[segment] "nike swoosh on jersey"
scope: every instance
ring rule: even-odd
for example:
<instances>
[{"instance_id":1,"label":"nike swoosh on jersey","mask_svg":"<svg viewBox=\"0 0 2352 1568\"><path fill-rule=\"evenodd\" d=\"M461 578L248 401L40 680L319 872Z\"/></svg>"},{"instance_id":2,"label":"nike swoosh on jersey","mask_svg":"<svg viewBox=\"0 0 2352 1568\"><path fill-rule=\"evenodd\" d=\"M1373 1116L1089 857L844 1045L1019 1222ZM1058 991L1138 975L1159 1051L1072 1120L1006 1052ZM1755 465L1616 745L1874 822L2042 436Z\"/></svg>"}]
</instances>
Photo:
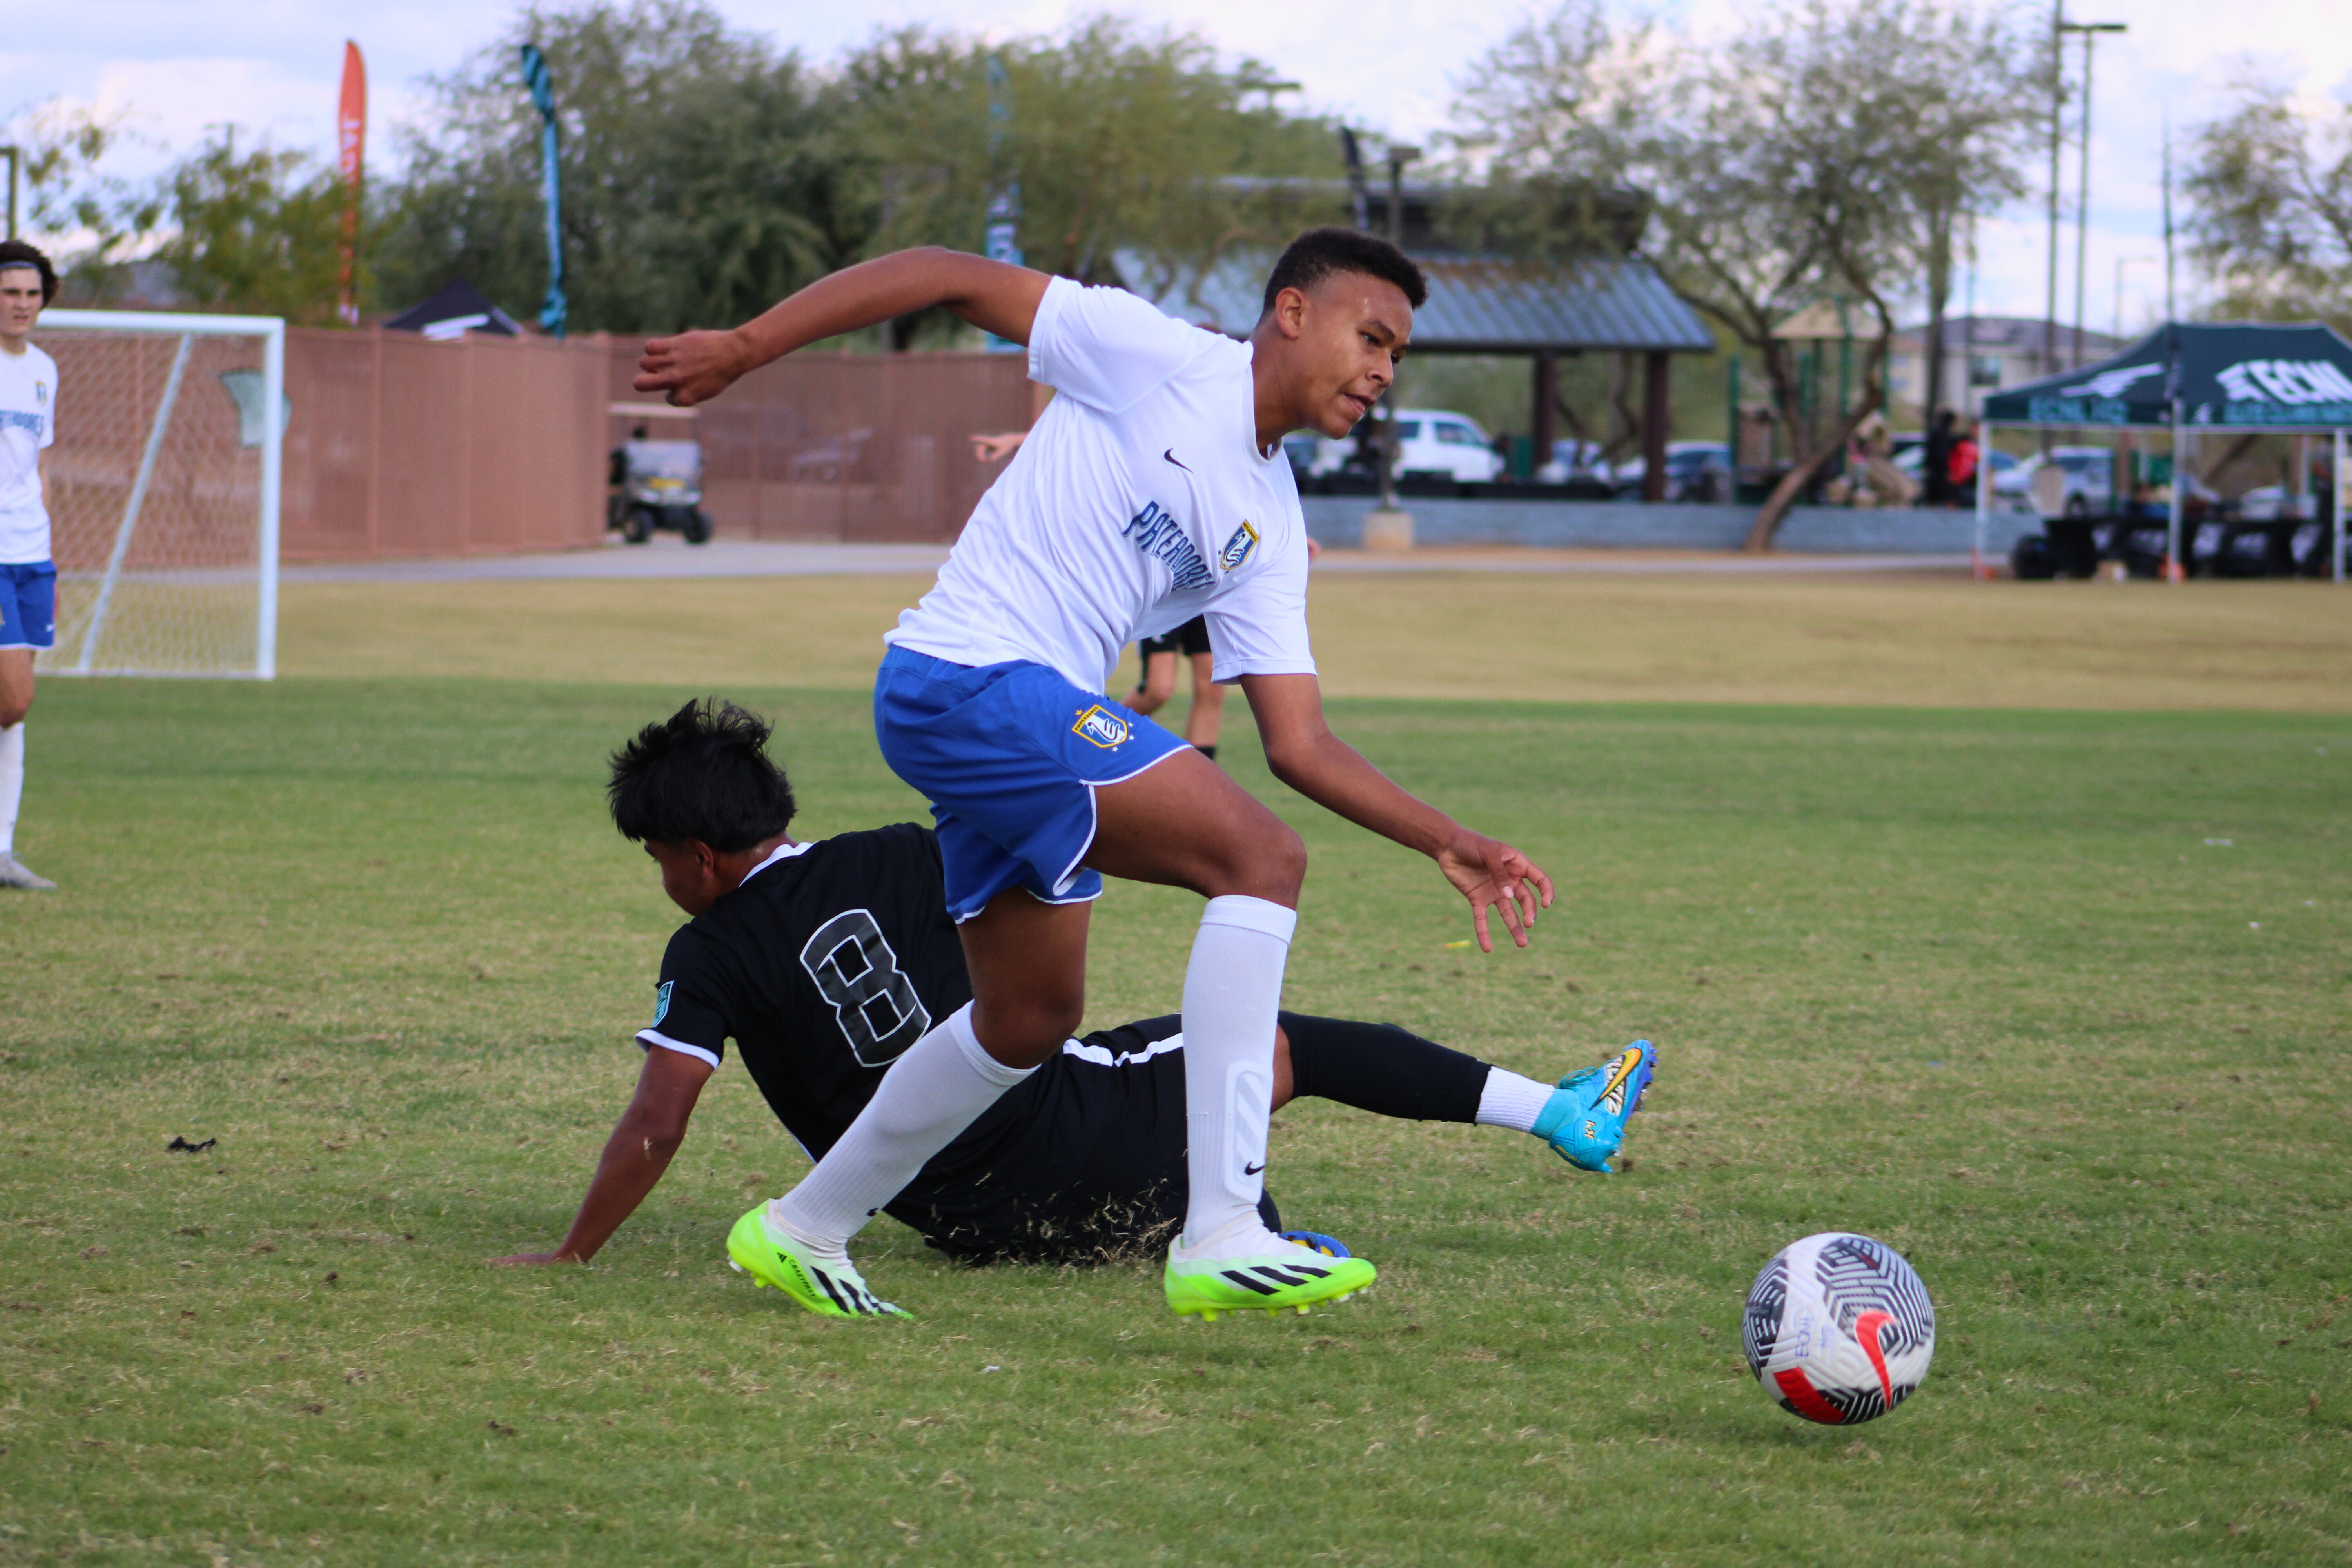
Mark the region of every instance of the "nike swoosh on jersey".
<instances>
[{"instance_id":1,"label":"nike swoosh on jersey","mask_svg":"<svg viewBox=\"0 0 2352 1568\"><path fill-rule=\"evenodd\" d=\"M1244 1175L1254 1175L1262 1172L1265 1168L1263 1163L1253 1165L1244 1165Z\"/></svg>"},{"instance_id":2,"label":"nike swoosh on jersey","mask_svg":"<svg viewBox=\"0 0 2352 1568\"><path fill-rule=\"evenodd\" d=\"M1174 457L1171 447L1163 452L1164 460L1186 471L1191 472L1188 467Z\"/></svg>"}]
</instances>

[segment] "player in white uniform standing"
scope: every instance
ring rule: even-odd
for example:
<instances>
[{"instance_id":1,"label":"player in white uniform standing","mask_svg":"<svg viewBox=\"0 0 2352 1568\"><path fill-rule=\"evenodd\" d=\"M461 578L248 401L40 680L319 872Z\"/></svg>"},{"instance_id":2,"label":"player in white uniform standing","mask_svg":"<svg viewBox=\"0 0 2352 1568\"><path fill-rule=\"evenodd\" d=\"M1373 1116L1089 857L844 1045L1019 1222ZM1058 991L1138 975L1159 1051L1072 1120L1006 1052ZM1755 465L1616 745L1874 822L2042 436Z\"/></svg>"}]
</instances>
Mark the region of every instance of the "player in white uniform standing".
<instances>
[{"instance_id":1,"label":"player in white uniform standing","mask_svg":"<svg viewBox=\"0 0 2352 1568\"><path fill-rule=\"evenodd\" d=\"M27 243L0 241L0 888L51 891L56 885L29 870L14 855L14 837L25 778L25 721L35 697L35 651L54 646L55 576L39 452L54 441L58 373L51 357L27 341L42 310L57 293L57 277L46 256Z\"/></svg>"},{"instance_id":2,"label":"player in white uniform standing","mask_svg":"<svg viewBox=\"0 0 2352 1568\"><path fill-rule=\"evenodd\" d=\"M1550 881L1517 849L1466 829L1398 787L1327 729L1306 627L1307 532L1281 437L1300 426L1342 437L1389 387L1426 287L1416 266L1392 247L1350 229L1302 235L1276 263L1253 336L1241 344L1172 320L1139 297L939 248L900 252L831 275L731 332L692 332L648 342L635 387L688 405L715 397L742 374L812 342L936 305L1029 350L1029 374L1059 393L961 534L934 588L890 635L874 702L884 759L933 804L950 909L956 918L975 998L906 1049L847 1131L793 1192L742 1216L728 1241L735 1263L826 1316L889 1313L848 1263L845 1242L940 1150L1069 1038L1081 1024L1088 910L1104 873L1191 889L1209 899L1183 984L1189 1184L1187 1216L1164 1273L1169 1305L1185 1315L1307 1307L1370 1284L1370 1264L1312 1253L1266 1230L1260 1216L1278 998L1307 860L1299 836L1201 753L1101 694L1123 645L1207 615L1220 679L1243 685L1275 773L1310 799L1430 857L1470 903L1482 948L1494 907L1520 944Z\"/></svg>"}]
</instances>

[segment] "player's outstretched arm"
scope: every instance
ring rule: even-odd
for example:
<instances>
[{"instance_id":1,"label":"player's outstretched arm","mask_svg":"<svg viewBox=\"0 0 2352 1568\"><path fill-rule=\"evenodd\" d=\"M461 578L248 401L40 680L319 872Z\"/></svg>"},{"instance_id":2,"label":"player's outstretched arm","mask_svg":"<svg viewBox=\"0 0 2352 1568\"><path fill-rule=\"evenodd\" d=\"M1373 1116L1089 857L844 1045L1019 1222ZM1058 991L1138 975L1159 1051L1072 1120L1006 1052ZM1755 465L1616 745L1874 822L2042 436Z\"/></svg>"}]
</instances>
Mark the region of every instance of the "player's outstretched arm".
<instances>
[{"instance_id":1,"label":"player's outstretched arm","mask_svg":"<svg viewBox=\"0 0 2352 1568\"><path fill-rule=\"evenodd\" d=\"M1492 952L1488 910L1496 910L1517 945L1525 947L1538 908L1551 905L1552 881L1532 860L1508 845L1472 831L1401 788L1329 730L1324 717L1317 678L1311 675L1244 675L1240 679L1263 738L1270 768L1281 781L1335 813L1430 857L1472 907L1475 935L1482 951Z\"/></svg>"},{"instance_id":2,"label":"player's outstretched arm","mask_svg":"<svg viewBox=\"0 0 2352 1568\"><path fill-rule=\"evenodd\" d=\"M513 1266L589 1261L657 1184L682 1142L700 1090L714 1070L701 1059L656 1046L647 1049L635 1095L607 1142L576 1217L559 1248L551 1253L526 1253L491 1259L495 1265Z\"/></svg>"},{"instance_id":3,"label":"player's outstretched arm","mask_svg":"<svg viewBox=\"0 0 2352 1568\"><path fill-rule=\"evenodd\" d=\"M1049 278L1044 273L942 247L921 247L897 252L828 275L732 331L697 331L647 341L633 384L639 393L664 392L673 405L688 406L709 401L742 375L808 344L939 305L1002 339L1026 343Z\"/></svg>"}]
</instances>

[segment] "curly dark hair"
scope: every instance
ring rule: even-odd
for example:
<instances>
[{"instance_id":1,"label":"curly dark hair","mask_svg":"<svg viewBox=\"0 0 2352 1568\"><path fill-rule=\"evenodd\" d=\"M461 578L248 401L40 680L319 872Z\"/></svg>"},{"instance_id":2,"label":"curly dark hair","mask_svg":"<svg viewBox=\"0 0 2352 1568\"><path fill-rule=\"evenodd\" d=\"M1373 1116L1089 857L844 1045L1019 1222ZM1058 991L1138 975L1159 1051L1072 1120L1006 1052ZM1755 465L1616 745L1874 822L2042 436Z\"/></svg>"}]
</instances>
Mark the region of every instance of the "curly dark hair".
<instances>
[{"instance_id":1,"label":"curly dark hair","mask_svg":"<svg viewBox=\"0 0 2352 1568\"><path fill-rule=\"evenodd\" d=\"M1276 263L1265 287L1262 309L1271 311L1277 295L1287 287L1307 291L1328 276L1346 272L1361 273L1394 284L1417 310L1426 301L1427 281L1418 266L1390 242L1355 229L1326 226L1305 232L1293 240Z\"/></svg>"},{"instance_id":2,"label":"curly dark hair","mask_svg":"<svg viewBox=\"0 0 2352 1568\"><path fill-rule=\"evenodd\" d=\"M37 248L24 240L11 238L0 242L0 269L14 265L29 264L37 268L41 280L44 306L53 303L59 290L59 279L48 258Z\"/></svg>"},{"instance_id":3,"label":"curly dark hair","mask_svg":"<svg viewBox=\"0 0 2352 1568\"><path fill-rule=\"evenodd\" d=\"M611 756L608 803L617 830L632 841L678 844L698 840L719 853L742 852L786 831L797 808L786 773L764 752L772 728L758 715L720 698L689 700L666 721L648 725Z\"/></svg>"}]
</instances>

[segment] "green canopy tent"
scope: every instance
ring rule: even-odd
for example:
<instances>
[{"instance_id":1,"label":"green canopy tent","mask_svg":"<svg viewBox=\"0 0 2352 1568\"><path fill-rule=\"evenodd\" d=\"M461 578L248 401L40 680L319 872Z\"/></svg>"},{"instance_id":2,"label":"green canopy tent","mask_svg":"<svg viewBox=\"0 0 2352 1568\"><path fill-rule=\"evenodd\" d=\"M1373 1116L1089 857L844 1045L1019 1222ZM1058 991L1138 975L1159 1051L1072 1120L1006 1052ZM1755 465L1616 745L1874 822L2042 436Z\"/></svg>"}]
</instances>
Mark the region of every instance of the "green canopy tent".
<instances>
[{"instance_id":1,"label":"green canopy tent","mask_svg":"<svg viewBox=\"0 0 2352 1568\"><path fill-rule=\"evenodd\" d=\"M2168 531L2166 575L2180 578L2182 500L2178 458L2185 432L2331 434L2335 486L2331 575L2344 581L2346 434L2352 426L2352 343L2324 323L2168 323L2098 364L2021 384L1986 397L1981 417L1983 427L2077 428L2165 427L2171 432L2176 468ZM1982 562L1990 500L1990 464L1979 464L1977 491L1977 556Z\"/></svg>"}]
</instances>

